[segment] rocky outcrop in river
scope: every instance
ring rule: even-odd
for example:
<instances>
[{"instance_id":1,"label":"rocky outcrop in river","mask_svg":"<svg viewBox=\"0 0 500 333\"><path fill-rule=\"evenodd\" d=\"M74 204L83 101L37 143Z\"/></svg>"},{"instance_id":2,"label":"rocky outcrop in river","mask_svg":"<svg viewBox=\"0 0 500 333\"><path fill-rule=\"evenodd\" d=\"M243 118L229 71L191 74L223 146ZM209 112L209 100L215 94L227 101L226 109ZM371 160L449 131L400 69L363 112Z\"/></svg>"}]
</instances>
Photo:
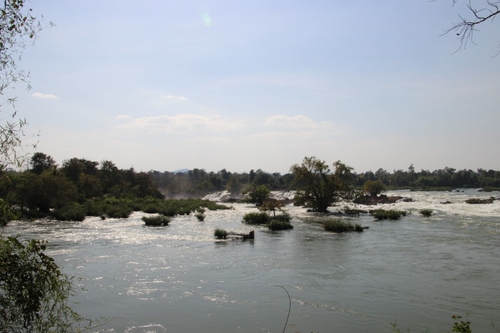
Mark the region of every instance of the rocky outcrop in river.
<instances>
[{"instance_id":1,"label":"rocky outcrop in river","mask_svg":"<svg viewBox=\"0 0 500 333\"><path fill-rule=\"evenodd\" d=\"M220 191L222 192L217 192L206 195L203 199L212 201L225 203L244 202L247 197L242 195L234 195L227 191ZM274 199L286 204L293 202L294 195L295 193L291 191L270 191L270 199Z\"/></svg>"},{"instance_id":2,"label":"rocky outcrop in river","mask_svg":"<svg viewBox=\"0 0 500 333\"><path fill-rule=\"evenodd\" d=\"M378 196L361 196L354 200L354 203L366 205L387 204L395 203L399 201L410 202L414 200L411 198L404 197L400 196L394 196L380 195Z\"/></svg>"},{"instance_id":3,"label":"rocky outcrop in river","mask_svg":"<svg viewBox=\"0 0 500 333\"><path fill-rule=\"evenodd\" d=\"M469 204L489 204L493 203L496 199L493 197L491 197L486 199L472 198L465 201L465 202Z\"/></svg>"}]
</instances>

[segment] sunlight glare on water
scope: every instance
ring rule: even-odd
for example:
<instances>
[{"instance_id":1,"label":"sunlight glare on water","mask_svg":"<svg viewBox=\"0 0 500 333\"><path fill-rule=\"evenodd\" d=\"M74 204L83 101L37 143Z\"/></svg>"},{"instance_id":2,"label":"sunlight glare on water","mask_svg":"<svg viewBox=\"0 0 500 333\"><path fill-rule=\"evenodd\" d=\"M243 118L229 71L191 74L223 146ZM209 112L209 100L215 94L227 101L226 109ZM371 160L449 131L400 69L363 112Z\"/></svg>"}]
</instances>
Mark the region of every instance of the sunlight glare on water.
<instances>
[{"instance_id":1,"label":"sunlight glare on water","mask_svg":"<svg viewBox=\"0 0 500 333\"><path fill-rule=\"evenodd\" d=\"M489 331L491 320L500 324L500 286L496 282L500 273L500 260L498 255L500 200L491 204L473 205L464 203L467 198L498 196L498 192L488 193L466 190L462 192L421 192L395 191L387 194L414 198L412 202L402 202L378 207L408 211L408 215L397 221L375 221L368 213L356 218L341 217L370 228L361 233L337 234L325 232L320 221L308 218L311 214L301 207L286 206L286 210L293 216L293 230L272 233L263 227L245 225L241 222L244 213L256 211L255 207L245 204L234 204L232 210L207 211L205 221L200 223L193 215L176 217L167 227L147 228L140 218L145 214L136 212L126 219L87 218L84 222L12 222L2 230L4 234L19 234L23 238L42 238L49 241L48 251L68 275L79 278L76 310L86 317L97 318L104 316L112 320L94 330L98 332L191 332L200 331L273 332L282 331L288 311L288 299L285 291L277 286L284 286L292 297L292 309L287 332L392 332L391 323L397 321L404 331L408 328L413 332L420 332L427 327L433 332L449 331L453 322L451 315L469 313L474 331ZM216 241L212 235L215 228L244 233L255 230L256 241ZM421 208L431 208L435 213L430 219L417 214ZM343 204L330 209L336 211L343 208ZM357 205L358 209L374 209Z\"/></svg>"}]
</instances>

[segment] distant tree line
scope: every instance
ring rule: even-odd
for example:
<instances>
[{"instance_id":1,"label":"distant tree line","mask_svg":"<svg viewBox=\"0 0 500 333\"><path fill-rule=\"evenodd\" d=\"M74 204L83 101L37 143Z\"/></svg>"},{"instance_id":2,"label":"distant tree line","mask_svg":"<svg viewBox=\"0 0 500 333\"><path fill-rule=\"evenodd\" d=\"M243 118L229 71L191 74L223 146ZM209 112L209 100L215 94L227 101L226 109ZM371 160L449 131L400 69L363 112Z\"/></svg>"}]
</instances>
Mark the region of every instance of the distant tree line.
<instances>
[{"instance_id":1,"label":"distant tree line","mask_svg":"<svg viewBox=\"0 0 500 333\"><path fill-rule=\"evenodd\" d=\"M185 172L168 172L150 171L149 174L157 187L167 198L186 197L201 197L213 192L228 191L235 195L241 194L246 189L252 185L260 186L264 185L271 190L289 190L294 176L291 174L269 173L265 172L260 169L242 173L233 173L224 169L217 172L208 172L203 169L196 168Z\"/></svg>"},{"instance_id":2,"label":"distant tree line","mask_svg":"<svg viewBox=\"0 0 500 333\"><path fill-rule=\"evenodd\" d=\"M323 181L329 177L330 168L321 161L314 158L305 158L302 165L295 165L290 168L290 173L285 174L264 172L260 169L241 173L231 172L224 169L217 172L208 172L203 169L195 169L184 172L162 172L156 171L138 172L133 169L118 169L114 163L108 160L97 162L79 158L72 158L64 161L59 167L51 156L38 152L32 156L28 169L22 172L0 171L0 202L2 207L17 207L23 214L36 218L72 205L81 211L78 216L83 216L96 208L96 200L124 199L145 198L161 199L170 198L200 198L210 193L221 191L227 191L236 196L264 187L271 191L297 190L298 197L307 182L311 184L322 178L320 185L325 186ZM342 178L337 175L336 182L340 179L354 189L366 189L366 184L378 184L379 190L370 185L370 192L378 193L382 189L399 189L403 188L431 190L459 188L471 188L500 189L500 171L479 169L475 171L469 170L458 170L448 167L434 171L423 170L416 172L412 164L407 170L396 170L391 173L381 168L374 172L357 173L339 161L334 163L333 173L342 171ZM344 190L339 192L337 185L328 185L328 190L336 195L347 195L348 191ZM11 216L2 212L0 224L4 224ZM305 192L304 199L308 199L309 192ZM318 175L311 176L310 171ZM86 205L86 212L82 205ZM318 209L324 210L325 206Z\"/></svg>"},{"instance_id":3,"label":"distant tree line","mask_svg":"<svg viewBox=\"0 0 500 333\"><path fill-rule=\"evenodd\" d=\"M231 172L224 169L217 172L208 172L203 169L195 169L184 172L168 172L150 171L151 179L166 197L199 197L211 193L226 190L234 194L238 194L251 186L258 186L265 185L269 190L276 191L280 190L284 191L296 189L295 176L292 172L284 174L264 172L260 169L241 173ZM380 181L389 189L441 190L456 188L471 188L500 189L500 171L479 169L475 171L468 169L458 170L447 167L433 171L426 170L416 171L412 165L406 170L396 170L390 172L381 168L375 172L369 171L362 173L351 172L350 177L355 188L362 189L366 181Z\"/></svg>"},{"instance_id":4,"label":"distant tree line","mask_svg":"<svg viewBox=\"0 0 500 333\"><path fill-rule=\"evenodd\" d=\"M416 172L412 164L407 170L395 170L391 173L381 168L374 173L370 171L364 173L356 174L355 185L361 187L367 181L380 181L390 189L400 189L405 188L409 189L422 190L464 188L500 189L500 171L480 169L475 170L467 169L457 170L453 168L447 167L433 171L423 170Z\"/></svg>"}]
</instances>

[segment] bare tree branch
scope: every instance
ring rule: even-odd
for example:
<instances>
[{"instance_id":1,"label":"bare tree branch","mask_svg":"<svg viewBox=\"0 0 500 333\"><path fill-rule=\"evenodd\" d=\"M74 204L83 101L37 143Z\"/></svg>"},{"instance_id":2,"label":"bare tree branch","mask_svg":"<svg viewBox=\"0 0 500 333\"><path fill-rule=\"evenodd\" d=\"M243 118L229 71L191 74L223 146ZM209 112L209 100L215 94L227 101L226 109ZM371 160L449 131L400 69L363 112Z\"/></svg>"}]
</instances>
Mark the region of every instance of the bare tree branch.
<instances>
[{"instance_id":1,"label":"bare tree branch","mask_svg":"<svg viewBox=\"0 0 500 333\"><path fill-rule=\"evenodd\" d=\"M477 26L488 21L492 22L499 13L500 15L500 1L496 1L488 0L485 7L479 8L472 5L472 0L469 0L466 6L471 15L470 19L463 15L459 15L460 21L453 24L451 28L445 30L444 34L447 34L451 32L455 32L457 37L459 38L460 44L456 52L462 49L466 49L469 42L475 44L474 39L474 33L478 31ZM454 5L460 0L453 0Z\"/></svg>"}]
</instances>

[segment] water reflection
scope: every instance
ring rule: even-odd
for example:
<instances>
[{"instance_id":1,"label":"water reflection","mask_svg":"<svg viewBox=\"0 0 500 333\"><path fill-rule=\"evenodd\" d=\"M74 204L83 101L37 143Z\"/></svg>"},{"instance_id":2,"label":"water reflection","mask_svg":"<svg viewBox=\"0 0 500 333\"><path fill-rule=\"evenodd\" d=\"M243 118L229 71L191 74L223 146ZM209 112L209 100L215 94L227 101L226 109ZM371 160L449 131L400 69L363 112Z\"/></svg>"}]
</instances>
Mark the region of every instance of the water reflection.
<instances>
[{"instance_id":1,"label":"water reflection","mask_svg":"<svg viewBox=\"0 0 500 333\"><path fill-rule=\"evenodd\" d=\"M243 214L256 209L247 205L235 205L235 210L207 212L205 222L201 223L193 216L176 217L169 226L161 228L145 228L138 212L126 220L90 218L81 223L30 223L16 222L3 229L5 234L19 234L26 238L43 237L49 241L48 253L54 257L68 275L84 278L77 283L87 291L79 293L76 310L90 318L113 317L111 322L98 330L105 332L163 332L210 331L269 332L281 331L288 311L287 294L275 285L286 287L292 298L292 310L288 331L299 332L328 332L332 331L359 332L391 332L390 323L397 319L401 326L419 332L425 324L434 331L448 331L452 324L451 313L463 314L470 310L475 331L487 330L491 320L498 322L500 287L495 282L500 273L500 259L493 255L498 250L499 220L489 214L498 210L497 206L482 208L473 207L470 215L464 213L460 205L458 215L439 210L430 220L413 213L399 221L376 222L369 216L348 220L371 228L363 232L339 235L323 231L321 223L305 219L305 210L291 206L293 230L272 233L263 227L248 226L241 223ZM413 211L447 198L456 197L464 194L433 194L414 193L422 201L395 205L398 210L405 206ZM256 241L217 241L213 236L215 227L243 233L255 230Z\"/></svg>"}]
</instances>

